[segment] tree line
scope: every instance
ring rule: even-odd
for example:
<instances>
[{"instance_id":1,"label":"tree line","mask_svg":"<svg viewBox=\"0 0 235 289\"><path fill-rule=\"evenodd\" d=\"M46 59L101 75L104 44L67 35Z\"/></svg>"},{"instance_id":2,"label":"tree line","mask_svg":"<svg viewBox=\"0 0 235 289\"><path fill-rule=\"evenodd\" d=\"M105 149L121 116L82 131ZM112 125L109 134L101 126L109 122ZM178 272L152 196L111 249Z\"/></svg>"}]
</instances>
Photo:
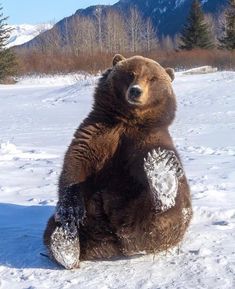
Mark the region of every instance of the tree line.
<instances>
[{"instance_id":1,"label":"tree line","mask_svg":"<svg viewBox=\"0 0 235 289\"><path fill-rule=\"evenodd\" d=\"M97 51L114 53L118 51L132 52L145 51L149 51L157 48L159 43L156 31L150 19L151 18L144 19L136 8L131 8L125 17L120 13L114 10L109 10L103 13L101 8L97 8L96 11L95 16L91 17L74 15L71 21L65 21L63 29L59 28L56 26L51 30L50 35L41 37L38 42L40 51L57 50L62 50L72 52L76 56L85 51L91 54Z\"/></svg>"},{"instance_id":2,"label":"tree line","mask_svg":"<svg viewBox=\"0 0 235 289\"><path fill-rule=\"evenodd\" d=\"M75 15L71 21L65 22L65 26L62 32L55 26L52 32L48 37L43 36L40 42L40 47L42 51L54 50L63 48L65 50L70 51L77 55L82 52L93 53L98 50L112 53L116 53L117 51L134 53L139 52L147 52L158 49L164 49L168 50L179 49L191 50L196 48L203 49L221 48L230 50L235 48L235 0L228 0L228 7L216 18L210 15L205 15L200 0L193 0L187 21L181 32L173 38L169 36L158 36L158 32L155 28L150 18L144 18L136 7L132 7L125 15L115 10L109 10L103 13L101 7L97 8L94 17L81 16Z\"/></svg>"}]
</instances>

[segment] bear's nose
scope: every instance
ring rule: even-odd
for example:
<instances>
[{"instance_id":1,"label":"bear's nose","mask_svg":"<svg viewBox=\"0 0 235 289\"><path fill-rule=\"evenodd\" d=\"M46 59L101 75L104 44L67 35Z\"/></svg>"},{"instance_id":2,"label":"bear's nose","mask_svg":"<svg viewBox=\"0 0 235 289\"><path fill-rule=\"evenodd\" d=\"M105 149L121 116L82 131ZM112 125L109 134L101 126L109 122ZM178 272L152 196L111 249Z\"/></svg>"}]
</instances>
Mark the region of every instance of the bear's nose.
<instances>
[{"instance_id":1,"label":"bear's nose","mask_svg":"<svg viewBox=\"0 0 235 289\"><path fill-rule=\"evenodd\" d=\"M135 85L137 86L132 86L129 91L129 98L132 100L134 100L140 97L142 93L142 90L139 86Z\"/></svg>"}]
</instances>

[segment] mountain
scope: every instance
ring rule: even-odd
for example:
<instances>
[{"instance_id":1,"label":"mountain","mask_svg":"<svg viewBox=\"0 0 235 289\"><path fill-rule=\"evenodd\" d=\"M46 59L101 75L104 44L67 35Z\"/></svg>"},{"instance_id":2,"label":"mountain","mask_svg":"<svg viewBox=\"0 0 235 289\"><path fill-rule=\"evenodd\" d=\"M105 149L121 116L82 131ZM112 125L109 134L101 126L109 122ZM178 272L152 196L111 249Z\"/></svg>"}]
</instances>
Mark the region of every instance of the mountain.
<instances>
[{"instance_id":1,"label":"mountain","mask_svg":"<svg viewBox=\"0 0 235 289\"><path fill-rule=\"evenodd\" d=\"M113 6L125 11L131 6L136 6L142 13L146 17L150 17L155 27L157 28L159 35L168 35L173 36L180 32L187 18L189 10L193 1L194 0L122 0ZM216 14L220 12L222 8L227 4L227 0L202 0L203 9L205 13L209 13Z\"/></svg>"},{"instance_id":2,"label":"mountain","mask_svg":"<svg viewBox=\"0 0 235 289\"><path fill-rule=\"evenodd\" d=\"M52 28L52 25L50 24L42 24L34 25L26 24L22 24L20 25L9 25L9 27L13 29L10 34L10 39L9 37L7 47L10 47L23 44L29 41L34 38L41 33L48 30Z\"/></svg>"},{"instance_id":3,"label":"mountain","mask_svg":"<svg viewBox=\"0 0 235 289\"><path fill-rule=\"evenodd\" d=\"M150 17L151 20L160 37L168 35L173 36L180 32L187 18L188 13L193 0L121 0L113 5L101 5L91 6L85 9L79 9L72 15L63 19L54 25L53 29L45 32L36 37L32 40L26 43L23 47L28 48L36 47L48 41L55 31L60 33L62 39L66 33L68 28L77 16L84 16L97 19L97 13L105 14L109 10L117 10L122 14L127 16L130 7L137 7L141 13L145 18ZM202 0L203 9L206 13L210 13L215 16L220 13L226 4L228 0Z\"/></svg>"}]
</instances>

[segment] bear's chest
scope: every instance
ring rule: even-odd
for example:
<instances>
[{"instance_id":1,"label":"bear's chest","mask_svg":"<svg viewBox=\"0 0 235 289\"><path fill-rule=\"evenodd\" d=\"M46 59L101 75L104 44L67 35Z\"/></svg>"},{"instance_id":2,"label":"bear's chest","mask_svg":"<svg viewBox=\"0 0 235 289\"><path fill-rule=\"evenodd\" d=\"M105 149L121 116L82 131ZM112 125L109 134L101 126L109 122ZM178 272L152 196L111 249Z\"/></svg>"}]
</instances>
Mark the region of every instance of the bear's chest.
<instances>
[{"instance_id":1,"label":"bear's chest","mask_svg":"<svg viewBox=\"0 0 235 289\"><path fill-rule=\"evenodd\" d=\"M101 190L112 192L116 195L116 198L120 197L120 199L125 198L134 198L138 197L141 192L148 187L148 182L146 177L146 173L144 169L144 160L147 153L150 149L145 149L132 145L132 146L124 144L119 147L113 158L109 160L107 164L100 173L97 179L96 185L102 184Z\"/></svg>"},{"instance_id":2,"label":"bear's chest","mask_svg":"<svg viewBox=\"0 0 235 289\"><path fill-rule=\"evenodd\" d=\"M96 189L101 192L101 194L103 201L103 205L105 213L111 221L113 223L118 227L123 225L127 226L134 222L138 224L140 215L139 215L141 207L147 212L144 212L145 218L152 205L151 194L149 190L149 185L146 173L144 167L144 161L147 154L150 149L148 148L140 148L137 146L127 146L126 144L118 148L117 152L109 163L104 169L96 181Z\"/></svg>"}]
</instances>

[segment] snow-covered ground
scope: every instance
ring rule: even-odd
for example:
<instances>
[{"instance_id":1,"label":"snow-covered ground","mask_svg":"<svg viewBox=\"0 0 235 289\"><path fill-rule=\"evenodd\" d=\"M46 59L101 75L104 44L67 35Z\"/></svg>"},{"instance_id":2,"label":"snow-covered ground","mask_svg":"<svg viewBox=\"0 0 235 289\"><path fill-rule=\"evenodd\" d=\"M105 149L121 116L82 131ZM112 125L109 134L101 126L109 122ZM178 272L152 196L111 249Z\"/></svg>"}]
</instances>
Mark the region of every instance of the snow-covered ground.
<instances>
[{"instance_id":1,"label":"snow-covered ground","mask_svg":"<svg viewBox=\"0 0 235 289\"><path fill-rule=\"evenodd\" d=\"M235 72L219 72L205 75L184 75L178 72L174 85L178 100L178 110L177 117L171 131L180 153L191 185L194 214L193 221L183 243L177 252L165 253L159 256L150 255L109 261L83 262L79 270L65 271L44 257L39 252L45 252L42 243L42 234L47 220L53 211L56 200L56 186L62 163L63 155L76 127L89 111L92 103L92 93L97 78L72 75L66 77L22 79L17 85L0 86L0 259L0 288L22 289L49 288L96 288L105 289L109 288L196 289L202 288L225 289L235 288Z\"/></svg>"},{"instance_id":2,"label":"snow-covered ground","mask_svg":"<svg viewBox=\"0 0 235 289\"><path fill-rule=\"evenodd\" d=\"M11 47L13 46L20 45L29 41L41 33L52 28L53 25L51 24L45 23L47 24L38 24L34 25L28 24L12 25L8 26L13 29L12 30L10 34L10 38L8 40L7 47Z\"/></svg>"}]
</instances>

